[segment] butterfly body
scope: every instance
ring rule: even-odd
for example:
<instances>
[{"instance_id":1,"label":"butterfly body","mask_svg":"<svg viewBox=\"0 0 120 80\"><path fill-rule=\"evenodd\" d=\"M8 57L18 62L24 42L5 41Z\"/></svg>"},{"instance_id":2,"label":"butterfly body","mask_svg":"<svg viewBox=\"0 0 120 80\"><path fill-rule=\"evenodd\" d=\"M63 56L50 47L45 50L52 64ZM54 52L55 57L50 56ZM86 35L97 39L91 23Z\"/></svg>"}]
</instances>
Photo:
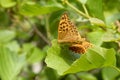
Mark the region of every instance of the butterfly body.
<instances>
[{"instance_id":1,"label":"butterfly body","mask_svg":"<svg viewBox=\"0 0 120 80\"><path fill-rule=\"evenodd\" d=\"M74 25L69 19L68 15L65 13L64 13L61 18L60 23L59 21L58 34L58 43L69 43L70 45L69 49L77 53L83 53L87 50L86 49L85 47L87 46L82 44L87 43L88 43L90 44L87 44L88 48L90 45L91 44L89 42L85 41L85 38L81 38L81 37L77 29Z\"/></svg>"}]
</instances>

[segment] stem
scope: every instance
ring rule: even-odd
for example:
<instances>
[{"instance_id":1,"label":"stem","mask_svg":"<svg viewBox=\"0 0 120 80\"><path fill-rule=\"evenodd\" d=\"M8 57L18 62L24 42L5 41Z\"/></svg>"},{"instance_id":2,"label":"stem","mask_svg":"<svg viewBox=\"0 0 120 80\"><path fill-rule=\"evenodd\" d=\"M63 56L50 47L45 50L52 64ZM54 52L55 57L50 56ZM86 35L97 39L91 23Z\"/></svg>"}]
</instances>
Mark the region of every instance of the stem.
<instances>
[{"instance_id":1,"label":"stem","mask_svg":"<svg viewBox=\"0 0 120 80\"><path fill-rule=\"evenodd\" d=\"M87 15L86 14L76 8L67 1L69 0L64 0L64 2L77 12L81 15L84 16L84 17L89 19L91 17Z\"/></svg>"},{"instance_id":2,"label":"stem","mask_svg":"<svg viewBox=\"0 0 120 80\"><path fill-rule=\"evenodd\" d=\"M33 26L34 29L37 35L40 37L50 46L51 44L45 36L38 30L36 26Z\"/></svg>"},{"instance_id":3,"label":"stem","mask_svg":"<svg viewBox=\"0 0 120 80\"><path fill-rule=\"evenodd\" d=\"M51 44L49 40L37 29L36 25L33 24L29 19L25 18L31 25L33 28L36 34L40 37L50 46Z\"/></svg>"},{"instance_id":4,"label":"stem","mask_svg":"<svg viewBox=\"0 0 120 80\"><path fill-rule=\"evenodd\" d=\"M49 23L48 19L49 19L48 15L45 15L45 18L46 26L45 26L47 34L48 39L52 38L51 37L50 29L49 26L50 28Z\"/></svg>"},{"instance_id":5,"label":"stem","mask_svg":"<svg viewBox=\"0 0 120 80\"><path fill-rule=\"evenodd\" d=\"M110 66L115 69L119 72L120 72L120 68L119 70L118 68L114 66Z\"/></svg>"},{"instance_id":6,"label":"stem","mask_svg":"<svg viewBox=\"0 0 120 80\"><path fill-rule=\"evenodd\" d=\"M88 12L86 8L85 4L82 4L82 6L85 12L85 14L89 16Z\"/></svg>"}]
</instances>

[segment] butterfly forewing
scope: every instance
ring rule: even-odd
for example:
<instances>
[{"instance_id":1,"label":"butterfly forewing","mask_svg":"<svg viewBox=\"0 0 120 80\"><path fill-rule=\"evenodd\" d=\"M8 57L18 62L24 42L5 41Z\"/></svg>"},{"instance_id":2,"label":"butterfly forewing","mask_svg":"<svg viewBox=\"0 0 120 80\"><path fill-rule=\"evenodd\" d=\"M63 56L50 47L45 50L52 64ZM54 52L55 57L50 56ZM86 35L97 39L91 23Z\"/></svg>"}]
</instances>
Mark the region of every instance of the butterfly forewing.
<instances>
[{"instance_id":1,"label":"butterfly forewing","mask_svg":"<svg viewBox=\"0 0 120 80\"><path fill-rule=\"evenodd\" d=\"M60 23L59 21L58 34L58 42L61 43L75 43L81 40L82 40L80 35L73 23L70 21L66 13L64 13L61 18Z\"/></svg>"}]
</instances>

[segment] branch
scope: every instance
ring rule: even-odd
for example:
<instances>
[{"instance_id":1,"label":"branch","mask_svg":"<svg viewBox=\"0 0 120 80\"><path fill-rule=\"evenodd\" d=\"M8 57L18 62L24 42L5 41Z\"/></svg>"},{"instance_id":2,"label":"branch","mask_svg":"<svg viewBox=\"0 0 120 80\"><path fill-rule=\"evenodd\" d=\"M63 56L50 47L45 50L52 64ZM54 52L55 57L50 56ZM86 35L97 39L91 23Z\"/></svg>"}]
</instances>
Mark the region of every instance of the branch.
<instances>
[{"instance_id":1,"label":"branch","mask_svg":"<svg viewBox=\"0 0 120 80\"><path fill-rule=\"evenodd\" d=\"M87 15L81 11L76 8L67 1L69 0L64 0L65 3L77 12L84 17L89 19L90 17L91 16Z\"/></svg>"},{"instance_id":2,"label":"branch","mask_svg":"<svg viewBox=\"0 0 120 80\"><path fill-rule=\"evenodd\" d=\"M38 36L42 38L50 47L51 44L49 40L48 42L48 39L38 30L36 26L33 26L34 30Z\"/></svg>"}]
</instances>

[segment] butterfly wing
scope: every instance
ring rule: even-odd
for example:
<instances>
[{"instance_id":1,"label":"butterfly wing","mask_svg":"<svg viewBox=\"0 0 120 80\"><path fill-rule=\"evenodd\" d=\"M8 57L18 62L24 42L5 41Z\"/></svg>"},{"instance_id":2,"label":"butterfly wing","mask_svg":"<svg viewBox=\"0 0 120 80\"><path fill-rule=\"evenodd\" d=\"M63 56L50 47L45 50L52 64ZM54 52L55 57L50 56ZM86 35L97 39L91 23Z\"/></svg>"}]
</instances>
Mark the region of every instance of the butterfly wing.
<instances>
[{"instance_id":1,"label":"butterfly wing","mask_svg":"<svg viewBox=\"0 0 120 80\"><path fill-rule=\"evenodd\" d=\"M68 48L71 50L76 53L82 53L82 54L86 52L86 51L89 47L93 47L92 46L89 42L85 41L83 42L81 43L83 44L73 44Z\"/></svg>"},{"instance_id":2,"label":"butterfly wing","mask_svg":"<svg viewBox=\"0 0 120 80\"><path fill-rule=\"evenodd\" d=\"M58 34L58 42L61 43L76 43L79 41L85 40L82 38L81 37L79 33L74 25L69 19L66 13L64 13L61 18L60 23L59 21Z\"/></svg>"},{"instance_id":3,"label":"butterfly wing","mask_svg":"<svg viewBox=\"0 0 120 80\"><path fill-rule=\"evenodd\" d=\"M81 54L82 52L82 54L86 52L86 49L80 44L74 44L70 46L69 49L76 53L77 53Z\"/></svg>"}]
</instances>

